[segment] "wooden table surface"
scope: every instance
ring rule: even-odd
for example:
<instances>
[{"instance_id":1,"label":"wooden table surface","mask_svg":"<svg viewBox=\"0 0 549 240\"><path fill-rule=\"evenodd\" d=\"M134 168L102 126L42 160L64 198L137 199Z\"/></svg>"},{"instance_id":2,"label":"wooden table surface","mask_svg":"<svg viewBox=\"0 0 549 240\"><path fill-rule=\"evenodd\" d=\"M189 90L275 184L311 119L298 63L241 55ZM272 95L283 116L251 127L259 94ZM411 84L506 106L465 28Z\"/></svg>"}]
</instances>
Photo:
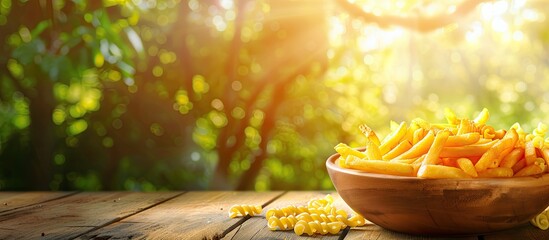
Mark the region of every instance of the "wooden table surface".
<instances>
[{"instance_id":1,"label":"wooden table surface","mask_svg":"<svg viewBox=\"0 0 549 240\"><path fill-rule=\"evenodd\" d=\"M424 236L414 236L388 231L370 223L363 227L347 229L336 235L316 235L312 237L297 236L291 231L270 231L264 216L266 209L291 205L305 205L311 198L320 198L330 193L334 198L336 206L351 211L335 192L223 192L219 191L205 192L156 192L152 193L130 192L0 192L0 239L218 239L347 239L441 239ZM549 231L543 231L527 224L521 227L489 235L454 238L461 239L549 239ZM262 214L254 217L238 218L232 219L228 217L228 209L235 204L258 204L264 207Z\"/></svg>"}]
</instances>

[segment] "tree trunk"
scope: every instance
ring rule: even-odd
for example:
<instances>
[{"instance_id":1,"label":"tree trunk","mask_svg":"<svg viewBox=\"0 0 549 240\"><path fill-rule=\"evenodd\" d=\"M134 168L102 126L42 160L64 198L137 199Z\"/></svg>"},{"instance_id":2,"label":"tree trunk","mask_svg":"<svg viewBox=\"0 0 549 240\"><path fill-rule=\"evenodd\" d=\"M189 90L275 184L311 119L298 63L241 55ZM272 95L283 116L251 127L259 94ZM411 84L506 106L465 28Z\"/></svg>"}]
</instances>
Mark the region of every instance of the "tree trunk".
<instances>
[{"instance_id":1,"label":"tree trunk","mask_svg":"<svg viewBox=\"0 0 549 240\"><path fill-rule=\"evenodd\" d=\"M34 174L32 190L48 190L53 174L53 159L55 138L54 129L55 126L52 121L52 115L54 107L53 84L51 80L46 78L37 79L36 88L36 93L33 97L29 98L29 113L31 122L29 127L31 148L34 155L31 168Z\"/></svg>"},{"instance_id":2,"label":"tree trunk","mask_svg":"<svg viewBox=\"0 0 549 240\"><path fill-rule=\"evenodd\" d=\"M277 111L281 104L280 104L285 97L287 93L286 84L282 82L276 85L274 90L272 94L272 98L270 103L265 109L265 116L263 124L260 129L261 141L259 145L259 149L255 151L255 155L252 157L252 161L250 167L241 177L238 185L236 190L249 190L253 189L256 177L258 176L261 169L264 161L267 157L267 145L274 129L277 116Z\"/></svg>"},{"instance_id":3,"label":"tree trunk","mask_svg":"<svg viewBox=\"0 0 549 240\"><path fill-rule=\"evenodd\" d=\"M213 176L212 187L216 189L226 189L231 187L229 180L229 166L235 155L244 148L245 138L244 130L249 126L249 120L254 109L261 109L265 114L264 124L259 131L262 141L257 149L252 149L251 164L250 169L246 170L236 184L237 189L251 189L255 179L259 173L267 156L266 147L277 118L276 111L283 104L287 89L291 86L298 75L307 75L310 71L313 64L325 65L327 42L326 7L323 2L313 1L279 0L269 0L265 2L272 8L263 21L265 29L255 43L248 43L251 45L259 43L269 48L262 47L258 48L251 47L247 49L257 63L264 69L259 77L260 81L255 81L244 82L245 87L250 90L251 94L248 98L241 98L246 115L243 119L235 120L223 128L217 139L217 149L219 160ZM241 47L240 34L235 34L231 45L230 54L236 57ZM229 60L226 70L227 74L234 78L238 59ZM266 106L258 106L258 101L263 98L267 94L271 94L269 101ZM293 9L304 10L303 14L288 14L287 7L291 5ZM241 28L241 19L237 19L235 23L237 30ZM239 11L243 12L245 1L240 1ZM233 138L236 140L228 143L229 138ZM229 100L231 102L230 96L226 96ZM269 92L272 88L273 94ZM276 52L283 53L277 55Z\"/></svg>"},{"instance_id":4,"label":"tree trunk","mask_svg":"<svg viewBox=\"0 0 549 240\"><path fill-rule=\"evenodd\" d=\"M229 124L220 130L217 141L217 146L218 162L215 168L211 183L209 188L223 190L230 189L231 184L229 183L228 175L229 165L232 160L232 157L238 150L243 140L243 129L242 125L246 125L246 118L241 120L229 119ZM228 50L228 56L225 68L225 71L227 75L227 80L224 81L225 86L236 80L236 71L238 63L238 59L242 43L240 38L244 20L244 9L249 0L241 0L236 2L237 6L236 12L235 27L234 34ZM237 97L233 91L228 90L224 92L225 108L226 114L229 115L229 111L236 105ZM236 143L228 147L228 140L235 132L239 135L237 143ZM252 98L249 103L253 104L255 103L255 99ZM255 91L254 94L258 94L262 92ZM223 87L222 88L227 89L227 87Z\"/></svg>"}]
</instances>

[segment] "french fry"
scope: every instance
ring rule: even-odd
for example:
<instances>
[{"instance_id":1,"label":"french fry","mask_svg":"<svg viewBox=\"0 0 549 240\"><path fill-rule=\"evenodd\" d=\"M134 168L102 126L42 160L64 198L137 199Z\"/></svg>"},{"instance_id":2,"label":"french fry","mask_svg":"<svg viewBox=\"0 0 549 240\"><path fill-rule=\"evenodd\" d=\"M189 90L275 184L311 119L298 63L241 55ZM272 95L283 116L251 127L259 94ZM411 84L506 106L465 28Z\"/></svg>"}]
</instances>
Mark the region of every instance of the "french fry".
<instances>
[{"instance_id":1,"label":"french fry","mask_svg":"<svg viewBox=\"0 0 549 240\"><path fill-rule=\"evenodd\" d=\"M343 157L339 157L336 161L337 165L343 168L349 168L349 166L345 163L345 159Z\"/></svg>"},{"instance_id":2,"label":"french fry","mask_svg":"<svg viewBox=\"0 0 549 240\"><path fill-rule=\"evenodd\" d=\"M495 168L487 169L481 172L478 172L478 177L481 178L498 178L513 177L513 170L510 168L500 167Z\"/></svg>"},{"instance_id":3,"label":"french fry","mask_svg":"<svg viewBox=\"0 0 549 240\"><path fill-rule=\"evenodd\" d=\"M537 158L535 163L533 164L540 166L540 167L544 173L546 171L547 167L545 160L542 158Z\"/></svg>"},{"instance_id":4,"label":"french fry","mask_svg":"<svg viewBox=\"0 0 549 240\"><path fill-rule=\"evenodd\" d=\"M426 130L422 128L420 128L414 131L412 145L415 145L424 138L426 134Z\"/></svg>"},{"instance_id":5,"label":"french fry","mask_svg":"<svg viewBox=\"0 0 549 240\"><path fill-rule=\"evenodd\" d=\"M354 149L343 143L340 143L334 147L336 151L337 152L345 159L348 155L352 155L356 156L360 158L365 158L366 156L366 154L357 150Z\"/></svg>"},{"instance_id":6,"label":"french fry","mask_svg":"<svg viewBox=\"0 0 549 240\"><path fill-rule=\"evenodd\" d=\"M445 108L445 116L448 123L432 123L420 118L416 118L411 121L409 126L404 122L399 123L391 121L391 132L381 142L373 130L366 125L358 126L367 139L365 151L354 149L344 144L338 144L335 148L340 155L336 164L342 167L377 173L425 178L496 178L520 176L528 176L549 172L549 138L545 139L548 126L541 123L530 133L523 130L517 122L507 129L497 129L487 124L490 114L485 107L473 120L466 118L459 118L451 111Z\"/></svg>"},{"instance_id":7,"label":"french fry","mask_svg":"<svg viewBox=\"0 0 549 240\"><path fill-rule=\"evenodd\" d=\"M433 164L438 164L440 161L439 156L442 149L449 136L449 131L445 130L441 130L443 131L439 131L436 135L434 140L426 155L425 159L422 165Z\"/></svg>"},{"instance_id":8,"label":"french fry","mask_svg":"<svg viewBox=\"0 0 549 240\"><path fill-rule=\"evenodd\" d=\"M477 144L483 144L491 142L492 142L496 143L493 141L498 140L500 139L490 139L483 138L479 139L475 144L479 145Z\"/></svg>"},{"instance_id":9,"label":"french fry","mask_svg":"<svg viewBox=\"0 0 549 240\"><path fill-rule=\"evenodd\" d=\"M542 148L541 150L540 148L541 155L545 161L546 162L546 166L549 166L549 149L547 148ZM545 170L549 172L549 167Z\"/></svg>"},{"instance_id":10,"label":"french fry","mask_svg":"<svg viewBox=\"0 0 549 240\"><path fill-rule=\"evenodd\" d=\"M477 163L481 156L474 156L470 157L466 157L470 160L471 160L472 163L475 164Z\"/></svg>"},{"instance_id":11,"label":"french fry","mask_svg":"<svg viewBox=\"0 0 549 240\"><path fill-rule=\"evenodd\" d=\"M411 123L407 130L406 134L405 135L401 140L401 142L403 141L407 141L411 143L413 142L414 134L416 130L420 129L420 128L417 124L413 123Z\"/></svg>"},{"instance_id":12,"label":"french fry","mask_svg":"<svg viewBox=\"0 0 549 240\"><path fill-rule=\"evenodd\" d=\"M474 122L478 125L482 125L486 124L486 123L489 118L489 113L488 109L484 108L483 109L474 120Z\"/></svg>"},{"instance_id":13,"label":"french fry","mask_svg":"<svg viewBox=\"0 0 549 240\"><path fill-rule=\"evenodd\" d=\"M471 132L473 133L468 133L460 135L450 136L448 138L444 146L447 147L453 147L469 145L473 144L479 141L481 136L480 135L480 134L476 132Z\"/></svg>"},{"instance_id":14,"label":"french fry","mask_svg":"<svg viewBox=\"0 0 549 240\"><path fill-rule=\"evenodd\" d=\"M461 169L467 174L472 177L478 177L478 173L477 173L475 168L471 160L467 158L460 158L456 160L457 164L459 167Z\"/></svg>"},{"instance_id":15,"label":"french fry","mask_svg":"<svg viewBox=\"0 0 549 240\"><path fill-rule=\"evenodd\" d=\"M421 178L435 179L446 178L472 178L462 170L458 168L438 165L422 165L419 169L417 173L417 176Z\"/></svg>"},{"instance_id":16,"label":"french fry","mask_svg":"<svg viewBox=\"0 0 549 240\"><path fill-rule=\"evenodd\" d=\"M535 164L531 164L533 165L529 165L523 168L515 174L515 177L519 177L528 176L539 174L544 172L544 170L539 166Z\"/></svg>"},{"instance_id":17,"label":"french fry","mask_svg":"<svg viewBox=\"0 0 549 240\"><path fill-rule=\"evenodd\" d=\"M395 147L383 156L383 160L387 160L392 159L398 156L408 150L412 147L412 144L407 140L405 140L401 142Z\"/></svg>"},{"instance_id":18,"label":"french fry","mask_svg":"<svg viewBox=\"0 0 549 240\"><path fill-rule=\"evenodd\" d=\"M505 137L500 141L495 144L484 154L482 156L479 160L475 165L477 172L481 172L487 169L491 164L494 159L499 157L500 153L506 149L513 147L518 137L517 132L513 129L506 133Z\"/></svg>"},{"instance_id":19,"label":"french fry","mask_svg":"<svg viewBox=\"0 0 549 240\"><path fill-rule=\"evenodd\" d=\"M426 155L423 155L419 157L412 163L412 165L414 172L414 176L417 176L417 173L423 162Z\"/></svg>"},{"instance_id":20,"label":"french fry","mask_svg":"<svg viewBox=\"0 0 549 240\"><path fill-rule=\"evenodd\" d=\"M400 139L406 134L407 126L406 122L401 122L398 128L385 138L384 140L379 147L380 150L382 155L386 154L388 152L398 144Z\"/></svg>"},{"instance_id":21,"label":"french fry","mask_svg":"<svg viewBox=\"0 0 549 240\"><path fill-rule=\"evenodd\" d=\"M379 160L371 160L359 159L355 157L349 161L346 161L346 164L350 166L351 168L368 172L373 173L389 174L393 175L406 176L413 176L414 171L412 165L403 163L394 162Z\"/></svg>"},{"instance_id":22,"label":"french fry","mask_svg":"<svg viewBox=\"0 0 549 240\"><path fill-rule=\"evenodd\" d=\"M446 118L448 123L453 125L457 125L461 122L460 121L456 116L454 112L448 108L445 108L444 111L445 118Z\"/></svg>"},{"instance_id":23,"label":"french fry","mask_svg":"<svg viewBox=\"0 0 549 240\"><path fill-rule=\"evenodd\" d=\"M463 118L460 122L458 129L457 135L459 135L467 133L474 132L475 128L474 122L470 120L464 119Z\"/></svg>"},{"instance_id":24,"label":"french fry","mask_svg":"<svg viewBox=\"0 0 549 240\"><path fill-rule=\"evenodd\" d=\"M494 140L496 141L491 141L486 143L480 144L469 145L458 147L444 147L440 153L440 157L452 157L456 158L463 157L468 157L481 156L487 152L492 146L496 144L499 140Z\"/></svg>"},{"instance_id":25,"label":"french fry","mask_svg":"<svg viewBox=\"0 0 549 240\"><path fill-rule=\"evenodd\" d=\"M530 165L534 163L536 159L536 153L533 141L529 141L525 143L524 150L524 156L526 160L526 165Z\"/></svg>"},{"instance_id":26,"label":"french fry","mask_svg":"<svg viewBox=\"0 0 549 240\"><path fill-rule=\"evenodd\" d=\"M450 128L447 129L451 132L451 136L453 136L457 135L458 129L454 126Z\"/></svg>"},{"instance_id":27,"label":"french fry","mask_svg":"<svg viewBox=\"0 0 549 240\"><path fill-rule=\"evenodd\" d=\"M504 157L501 161L499 166L508 168L512 168L524 155L524 149L522 148L514 148L512 151L505 156Z\"/></svg>"},{"instance_id":28,"label":"french fry","mask_svg":"<svg viewBox=\"0 0 549 240\"><path fill-rule=\"evenodd\" d=\"M412 123L417 125L421 128L428 130L432 129L431 128L431 124L427 121L421 118L416 118L412 120Z\"/></svg>"},{"instance_id":29,"label":"french fry","mask_svg":"<svg viewBox=\"0 0 549 240\"><path fill-rule=\"evenodd\" d=\"M343 158L341 159L343 159L345 163L344 164L350 168L352 166L349 164L355 161L361 160L364 158L360 158L356 156L352 155L348 155L347 157Z\"/></svg>"},{"instance_id":30,"label":"french fry","mask_svg":"<svg viewBox=\"0 0 549 240\"><path fill-rule=\"evenodd\" d=\"M373 141L378 147L380 145L380 141L378 137L375 133L371 128L364 124L359 126L360 131L364 134L369 141Z\"/></svg>"},{"instance_id":31,"label":"french fry","mask_svg":"<svg viewBox=\"0 0 549 240\"><path fill-rule=\"evenodd\" d=\"M418 157L426 153L427 153L435 138L434 133L434 131L430 130L424 138L407 151L398 156L397 159L402 159Z\"/></svg>"},{"instance_id":32,"label":"french fry","mask_svg":"<svg viewBox=\"0 0 549 240\"><path fill-rule=\"evenodd\" d=\"M501 152L500 153L498 157L492 160L490 166L487 167L489 168L494 168L499 167L501 162L503 158L511 152L511 151L515 149L511 147L506 149Z\"/></svg>"},{"instance_id":33,"label":"french fry","mask_svg":"<svg viewBox=\"0 0 549 240\"><path fill-rule=\"evenodd\" d=\"M366 152L365 152L368 159L373 160L380 160L382 159L382 155L378 146L378 145L375 144L374 141L368 141L367 144L366 148Z\"/></svg>"},{"instance_id":34,"label":"french fry","mask_svg":"<svg viewBox=\"0 0 549 240\"><path fill-rule=\"evenodd\" d=\"M512 169L515 174L519 172L521 170L526 166L526 161L524 158L520 160L512 167Z\"/></svg>"},{"instance_id":35,"label":"french fry","mask_svg":"<svg viewBox=\"0 0 549 240\"><path fill-rule=\"evenodd\" d=\"M414 163L417 159L418 158L413 158L409 159L392 159L388 161L393 162L403 163L410 164Z\"/></svg>"},{"instance_id":36,"label":"french fry","mask_svg":"<svg viewBox=\"0 0 549 240\"><path fill-rule=\"evenodd\" d=\"M451 167L455 167L457 168L459 167L457 163L457 158L441 158L442 164L442 165Z\"/></svg>"}]
</instances>

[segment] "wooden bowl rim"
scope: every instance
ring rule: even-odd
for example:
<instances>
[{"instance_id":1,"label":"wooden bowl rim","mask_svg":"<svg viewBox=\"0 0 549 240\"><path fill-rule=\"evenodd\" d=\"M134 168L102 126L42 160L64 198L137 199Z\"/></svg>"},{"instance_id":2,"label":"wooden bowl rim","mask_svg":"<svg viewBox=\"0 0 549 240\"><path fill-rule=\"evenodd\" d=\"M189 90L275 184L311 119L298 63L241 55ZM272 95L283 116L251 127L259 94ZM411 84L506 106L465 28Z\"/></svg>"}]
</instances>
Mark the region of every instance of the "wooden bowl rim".
<instances>
[{"instance_id":1,"label":"wooden bowl rim","mask_svg":"<svg viewBox=\"0 0 549 240\"><path fill-rule=\"evenodd\" d=\"M336 172L340 172L346 174L372 178L391 180L402 180L424 182L454 182L458 181L463 182L471 182L502 183L511 182L515 183L520 182L534 182L540 180L546 180L549 184L549 173L542 174L531 176L520 177L500 178L468 178L436 179L428 179L415 177L384 174L374 173L369 173L364 171L352 169L343 168L334 163L339 158L340 154L336 153L329 157L326 161L326 167Z\"/></svg>"}]
</instances>

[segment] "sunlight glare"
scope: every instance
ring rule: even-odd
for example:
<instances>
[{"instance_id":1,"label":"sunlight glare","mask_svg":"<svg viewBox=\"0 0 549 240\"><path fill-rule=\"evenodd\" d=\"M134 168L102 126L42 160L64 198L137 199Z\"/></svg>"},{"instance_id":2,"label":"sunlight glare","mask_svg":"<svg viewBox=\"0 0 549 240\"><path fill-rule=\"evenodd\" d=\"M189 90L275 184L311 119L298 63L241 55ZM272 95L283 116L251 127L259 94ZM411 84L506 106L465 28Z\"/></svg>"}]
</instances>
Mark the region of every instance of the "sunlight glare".
<instances>
[{"instance_id":1,"label":"sunlight glare","mask_svg":"<svg viewBox=\"0 0 549 240\"><path fill-rule=\"evenodd\" d=\"M225 9L230 9L234 8L234 1L232 0L220 0L220 5Z\"/></svg>"},{"instance_id":2,"label":"sunlight glare","mask_svg":"<svg viewBox=\"0 0 549 240\"><path fill-rule=\"evenodd\" d=\"M509 8L513 11L516 11L521 9L525 6L526 2L526 0L516 0L512 1L512 6Z\"/></svg>"},{"instance_id":3,"label":"sunlight glare","mask_svg":"<svg viewBox=\"0 0 549 240\"><path fill-rule=\"evenodd\" d=\"M543 20L543 17L545 17L534 10L532 9L527 9L523 11L522 16L525 20L532 21L532 22L540 20Z\"/></svg>"},{"instance_id":4,"label":"sunlight glare","mask_svg":"<svg viewBox=\"0 0 549 240\"><path fill-rule=\"evenodd\" d=\"M495 32L499 32L502 33L508 31L509 28L507 23L501 18L499 17L497 17L492 20L492 25L491 23L492 28Z\"/></svg>"},{"instance_id":5,"label":"sunlight glare","mask_svg":"<svg viewBox=\"0 0 549 240\"><path fill-rule=\"evenodd\" d=\"M484 30L481 23L477 21L472 24L471 28L465 35L465 39L467 39L467 42L477 42Z\"/></svg>"},{"instance_id":6,"label":"sunlight glare","mask_svg":"<svg viewBox=\"0 0 549 240\"><path fill-rule=\"evenodd\" d=\"M519 42L523 40L524 40L524 35L522 31L515 31L513 34L513 40Z\"/></svg>"},{"instance_id":7,"label":"sunlight glare","mask_svg":"<svg viewBox=\"0 0 549 240\"><path fill-rule=\"evenodd\" d=\"M339 17L331 17L329 21L331 26L329 34L330 40L334 46L340 46L342 43L341 38L342 40L342 34L343 36L346 31L346 30L345 26L342 21Z\"/></svg>"},{"instance_id":8,"label":"sunlight glare","mask_svg":"<svg viewBox=\"0 0 549 240\"><path fill-rule=\"evenodd\" d=\"M363 52L364 52L378 48L378 43L376 39L370 36L360 36L358 39L358 48Z\"/></svg>"},{"instance_id":9,"label":"sunlight glare","mask_svg":"<svg viewBox=\"0 0 549 240\"><path fill-rule=\"evenodd\" d=\"M365 27L362 32L364 34L358 38L358 48L363 52L369 51L371 50L383 48L392 44L403 36L405 32L402 28L386 29L381 29L374 27Z\"/></svg>"},{"instance_id":10,"label":"sunlight glare","mask_svg":"<svg viewBox=\"0 0 549 240\"><path fill-rule=\"evenodd\" d=\"M212 21L217 31L221 32L226 30L227 26L226 22L224 20L220 15L216 15L213 19Z\"/></svg>"},{"instance_id":11,"label":"sunlight glare","mask_svg":"<svg viewBox=\"0 0 549 240\"><path fill-rule=\"evenodd\" d=\"M508 5L507 1L498 1L494 3L493 2L493 7L492 11L494 15L503 15L508 9Z\"/></svg>"},{"instance_id":12,"label":"sunlight glare","mask_svg":"<svg viewBox=\"0 0 549 240\"><path fill-rule=\"evenodd\" d=\"M193 11L197 11L199 7L199 4L197 0L190 0L188 3L189 8Z\"/></svg>"}]
</instances>

